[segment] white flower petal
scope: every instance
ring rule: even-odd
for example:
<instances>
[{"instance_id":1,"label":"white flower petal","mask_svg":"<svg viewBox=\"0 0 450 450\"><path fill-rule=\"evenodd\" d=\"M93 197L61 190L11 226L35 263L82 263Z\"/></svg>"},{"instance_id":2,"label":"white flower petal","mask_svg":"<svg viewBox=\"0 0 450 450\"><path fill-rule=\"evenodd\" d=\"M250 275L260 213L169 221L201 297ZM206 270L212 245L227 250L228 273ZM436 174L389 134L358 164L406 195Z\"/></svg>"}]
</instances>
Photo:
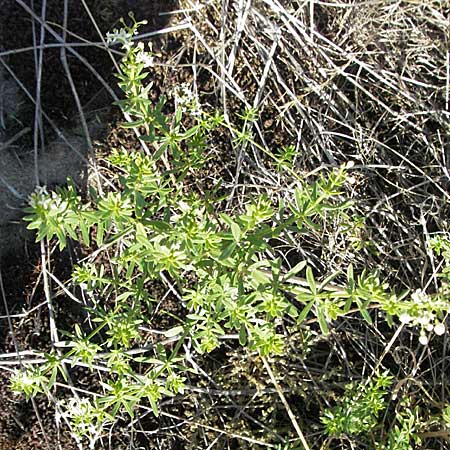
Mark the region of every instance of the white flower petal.
<instances>
[{"instance_id":1,"label":"white flower petal","mask_svg":"<svg viewBox=\"0 0 450 450\"><path fill-rule=\"evenodd\" d=\"M434 331L436 335L440 336L444 334L446 332L446 328L444 324L442 323L437 323L434 327Z\"/></svg>"},{"instance_id":2,"label":"white flower petal","mask_svg":"<svg viewBox=\"0 0 450 450\"><path fill-rule=\"evenodd\" d=\"M402 313L399 317L400 322L404 324L407 324L411 322L412 318L408 313Z\"/></svg>"}]
</instances>

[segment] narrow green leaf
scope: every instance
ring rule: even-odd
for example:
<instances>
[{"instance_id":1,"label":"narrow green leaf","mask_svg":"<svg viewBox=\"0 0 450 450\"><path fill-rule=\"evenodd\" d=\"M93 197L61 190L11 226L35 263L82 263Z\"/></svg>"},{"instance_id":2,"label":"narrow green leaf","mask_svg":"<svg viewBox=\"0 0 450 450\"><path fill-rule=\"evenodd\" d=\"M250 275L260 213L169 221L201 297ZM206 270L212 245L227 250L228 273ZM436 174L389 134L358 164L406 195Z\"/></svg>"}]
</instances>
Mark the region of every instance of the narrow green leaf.
<instances>
[{"instance_id":1,"label":"narrow green leaf","mask_svg":"<svg viewBox=\"0 0 450 450\"><path fill-rule=\"evenodd\" d=\"M133 293L129 291L127 291L122 293L117 296L116 301L120 303L126 300L131 296L133 295Z\"/></svg>"},{"instance_id":2,"label":"narrow green leaf","mask_svg":"<svg viewBox=\"0 0 450 450\"><path fill-rule=\"evenodd\" d=\"M226 246L219 257L219 261L223 262L231 256L236 248L237 245L236 242L233 242Z\"/></svg>"},{"instance_id":3,"label":"narrow green leaf","mask_svg":"<svg viewBox=\"0 0 450 450\"><path fill-rule=\"evenodd\" d=\"M354 300L354 295L352 294L346 301L343 311L344 311L344 314L347 314L350 310Z\"/></svg>"},{"instance_id":4,"label":"narrow green leaf","mask_svg":"<svg viewBox=\"0 0 450 450\"><path fill-rule=\"evenodd\" d=\"M125 129L139 127L145 124L145 120L141 119L139 120L127 122L121 124L121 127Z\"/></svg>"},{"instance_id":5,"label":"narrow green leaf","mask_svg":"<svg viewBox=\"0 0 450 450\"><path fill-rule=\"evenodd\" d=\"M164 336L168 338L170 338L174 337L178 335L182 335L184 331L184 329L182 326L179 326L172 328L164 332Z\"/></svg>"},{"instance_id":6,"label":"narrow green leaf","mask_svg":"<svg viewBox=\"0 0 450 450\"><path fill-rule=\"evenodd\" d=\"M336 271L328 276L323 280L319 286L318 291L320 292L335 278L342 272L340 271Z\"/></svg>"},{"instance_id":7,"label":"narrow green leaf","mask_svg":"<svg viewBox=\"0 0 450 450\"><path fill-rule=\"evenodd\" d=\"M47 389L50 390L51 390L56 380L57 375L58 371L56 367L52 370L52 372L50 378L48 382Z\"/></svg>"},{"instance_id":8,"label":"narrow green leaf","mask_svg":"<svg viewBox=\"0 0 450 450\"><path fill-rule=\"evenodd\" d=\"M66 247L67 242L66 240L66 236L63 230L62 230L58 228L56 229L56 233L59 243L59 249L62 250Z\"/></svg>"},{"instance_id":9,"label":"narrow green leaf","mask_svg":"<svg viewBox=\"0 0 450 450\"><path fill-rule=\"evenodd\" d=\"M287 315L294 319L297 319L299 316L298 310L296 306L292 305L289 305L286 309L286 311Z\"/></svg>"},{"instance_id":10,"label":"narrow green leaf","mask_svg":"<svg viewBox=\"0 0 450 450\"><path fill-rule=\"evenodd\" d=\"M329 332L328 324L327 324L324 313L323 308L320 306L318 306L317 311L317 316L319 324L321 331L324 335L327 335Z\"/></svg>"},{"instance_id":11,"label":"narrow green leaf","mask_svg":"<svg viewBox=\"0 0 450 450\"><path fill-rule=\"evenodd\" d=\"M75 227L73 227L69 224L68 226L67 224L66 230L67 234L75 241L78 241L78 237L75 230Z\"/></svg>"},{"instance_id":12,"label":"narrow green leaf","mask_svg":"<svg viewBox=\"0 0 450 450\"><path fill-rule=\"evenodd\" d=\"M134 404L136 402L132 401L123 401L123 406L124 404L125 409L129 415L132 420L134 417L134 410L133 412Z\"/></svg>"},{"instance_id":13,"label":"narrow green leaf","mask_svg":"<svg viewBox=\"0 0 450 450\"><path fill-rule=\"evenodd\" d=\"M235 242L239 242L240 238L241 238L241 231L239 225L234 221L227 215L223 213L220 215L222 219L230 228Z\"/></svg>"},{"instance_id":14,"label":"narrow green leaf","mask_svg":"<svg viewBox=\"0 0 450 450\"><path fill-rule=\"evenodd\" d=\"M152 159L155 161L159 160L166 150L168 145L165 141L164 143L162 143L157 151L152 155Z\"/></svg>"},{"instance_id":15,"label":"narrow green leaf","mask_svg":"<svg viewBox=\"0 0 450 450\"><path fill-rule=\"evenodd\" d=\"M90 241L89 230L88 226L81 216L79 219L79 224L82 237L83 241L84 242L86 246L89 246L90 245Z\"/></svg>"},{"instance_id":16,"label":"narrow green leaf","mask_svg":"<svg viewBox=\"0 0 450 450\"><path fill-rule=\"evenodd\" d=\"M241 231L239 226L237 223L233 222L231 226L231 231L234 239L237 244L240 240L241 236Z\"/></svg>"},{"instance_id":17,"label":"narrow green leaf","mask_svg":"<svg viewBox=\"0 0 450 450\"><path fill-rule=\"evenodd\" d=\"M311 221L309 218L305 217L304 220L305 223L312 229L318 231L321 229L319 225Z\"/></svg>"},{"instance_id":18,"label":"narrow green leaf","mask_svg":"<svg viewBox=\"0 0 450 450\"><path fill-rule=\"evenodd\" d=\"M300 323L304 321L311 310L315 302L315 299L312 299L303 309L299 316L298 317L297 322Z\"/></svg>"},{"instance_id":19,"label":"narrow green leaf","mask_svg":"<svg viewBox=\"0 0 450 450\"><path fill-rule=\"evenodd\" d=\"M182 117L183 111L181 107L178 107L175 112L175 124L178 125L180 124Z\"/></svg>"},{"instance_id":20,"label":"narrow green leaf","mask_svg":"<svg viewBox=\"0 0 450 450\"><path fill-rule=\"evenodd\" d=\"M197 125L195 126L194 126L189 129L183 134L183 138L186 139L187 139L195 135L198 131L200 127L201 126Z\"/></svg>"},{"instance_id":21,"label":"narrow green leaf","mask_svg":"<svg viewBox=\"0 0 450 450\"><path fill-rule=\"evenodd\" d=\"M373 323L369 313L367 309L365 308L361 308L360 311L361 314L364 319L367 323L371 324Z\"/></svg>"},{"instance_id":22,"label":"narrow green leaf","mask_svg":"<svg viewBox=\"0 0 450 450\"><path fill-rule=\"evenodd\" d=\"M296 188L294 192L295 199L295 203L298 211L299 212L303 209L304 203L302 196L302 193L300 189Z\"/></svg>"},{"instance_id":23,"label":"narrow green leaf","mask_svg":"<svg viewBox=\"0 0 450 450\"><path fill-rule=\"evenodd\" d=\"M99 247L103 244L104 234L104 222L100 221L99 222L97 226L97 231L96 242Z\"/></svg>"},{"instance_id":24,"label":"narrow green leaf","mask_svg":"<svg viewBox=\"0 0 450 450\"><path fill-rule=\"evenodd\" d=\"M306 270L306 276L310 290L315 296L317 293L317 289L316 284L312 270L310 266L308 266Z\"/></svg>"},{"instance_id":25,"label":"narrow green leaf","mask_svg":"<svg viewBox=\"0 0 450 450\"><path fill-rule=\"evenodd\" d=\"M150 134L152 135L143 135L139 136L139 140L143 141L144 142L153 143L155 141L155 137L154 134Z\"/></svg>"},{"instance_id":26,"label":"narrow green leaf","mask_svg":"<svg viewBox=\"0 0 450 450\"><path fill-rule=\"evenodd\" d=\"M197 314L190 314L185 317L191 320L198 321L204 321L205 319L204 317Z\"/></svg>"},{"instance_id":27,"label":"narrow green leaf","mask_svg":"<svg viewBox=\"0 0 450 450\"><path fill-rule=\"evenodd\" d=\"M130 261L128 267L127 265L126 276L126 280L131 279L135 266L135 261Z\"/></svg>"},{"instance_id":28,"label":"narrow green leaf","mask_svg":"<svg viewBox=\"0 0 450 450\"><path fill-rule=\"evenodd\" d=\"M149 401L151 405L152 410L156 418L157 417L159 416L159 412L158 408L157 403L154 399L154 398L150 396L149 399Z\"/></svg>"},{"instance_id":29,"label":"narrow green leaf","mask_svg":"<svg viewBox=\"0 0 450 450\"><path fill-rule=\"evenodd\" d=\"M363 304L360 300L356 300L356 303L363 318L367 323L371 324L373 323L369 313L365 306Z\"/></svg>"},{"instance_id":30,"label":"narrow green leaf","mask_svg":"<svg viewBox=\"0 0 450 450\"><path fill-rule=\"evenodd\" d=\"M239 332L239 341L240 345L244 346L246 344L247 340L247 334L246 329L244 324L243 323L240 327Z\"/></svg>"},{"instance_id":31,"label":"narrow green leaf","mask_svg":"<svg viewBox=\"0 0 450 450\"><path fill-rule=\"evenodd\" d=\"M252 270L251 272L251 276L252 280L257 284L253 286L256 288L259 285L263 285L269 283L271 280L270 276L266 273L260 270Z\"/></svg>"},{"instance_id":32,"label":"narrow green leaf","mask_svg":"<svg viewBox=\"0 0 450 450\"><path fill-rule=\"evenodd\" d=\"M307 264L307 262L306 261L302 261L298 263L284 275L284 280L288 280L292 277L295 276L304 269Z\"/></svg>"}]
</instances>

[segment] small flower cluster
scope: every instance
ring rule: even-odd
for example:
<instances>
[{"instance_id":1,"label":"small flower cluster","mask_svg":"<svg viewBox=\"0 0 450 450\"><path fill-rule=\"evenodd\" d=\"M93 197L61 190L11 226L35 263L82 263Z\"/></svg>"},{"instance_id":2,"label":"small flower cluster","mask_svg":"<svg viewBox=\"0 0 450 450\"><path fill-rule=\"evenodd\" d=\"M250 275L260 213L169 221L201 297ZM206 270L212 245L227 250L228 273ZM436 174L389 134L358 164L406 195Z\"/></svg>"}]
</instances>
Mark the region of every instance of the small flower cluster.
<instances>
[{"instance_id":1,"label":"small flower cluster","mask_svg":"<svg viewBox=\"0 0 450 450\"><path fill-rule=\"evenodd\" d=\"M32 208L36 208L39 206L45 209L49 209L52 202L52 200L45 186L37 186L34 192L30 194L29 199L29 204Z\"/></svg>"},{"instance_id":2,"label":"small flower cluster","mask_svg":"<svg viewBox=\"0 0 450 450\"><path fill-rule=\"evenodd\" d=\"M124 20L122 22L125 26L125 28L115 29L111 32L106 32L106 41L108 45L116 45L120 44L122 48L128 53L135 54L135 62L144 64L144 67L149 67L153 66L152 47L150 42L149 44L150 52L146 52L144 49L144 44L141 42L135 46L133 40L134 36L138 35L138 29L140 25L144 25L148 22L146 20L138 22L134 21L133 26L126 26Z\"/></svg>"},{"instance_id":3,"label":"small flower cluster","mask_svg":"<svg viewBox=\"0 0 450 450\"><path fill-rule=\"evenodd\" d=\"M446 331L445 325L439 321L437 311L441 311L449 307L437 298L431 297L422 290L418 289L411 294L411 301L406 308L399 316L400 322L406 325L413 326L420 326L421 329L419 338L419 342L423 345L427 345L429 341L427 333L433 332L439 336L443 335Z\"/></svg>"},{"instance_id":4,"label":"small flower cluster","mask_svg":"<svg viewBox=\"0 0 450 450\"><path fill-rule=\"evenodd\" d=\"M134 30L134 34L128 30L124 28L119 29L115 29L111 32L106 32L106 41L108 45L114 45L121 44L126 51L130 50L133 44L132 41L133 34L136 35L138 30Z\"/></svg>"},{"instance_id":5,"label":"small flower cluster","mask_svg":"<svg viewBox=\"0 0 450 450\"><path fill-rule=\"evenodd\" d=\"M52 191L51 190L50 194L45 186L37 186L34 192L30 194L28 200L30 207L37 211L41 214L55 214L59 212L62 214L67 206L67 202L62 199L58 192Z\"/></svg>"},{"instance_id":6,"label":"small flower cluster","mask_svg":"<svg viewBox=\"0 0 450 450\"><path fill-rule=\"evenodd\" d=\"M175 100L175 107L180 108L184 112L188 112L193 115L201 115L201 110L198 98L194 93L190 87L188 83L182 83L171 90L169 93Z\"/></svg>"},{"instance_id":7,"label":"small flower cluster","mask_svg":"<svg viewBox=\"0 0 450 450\"><path fill-rule=\"evenodd\" d=\"M36 394L44 392L48 381L46 377L42 375L39 371L33 368L26 368L26 370L18 370L14 372L10 379L10 386L11 390L17 394L24 394L27 399L35 396Z\"/></svg>"},{"instance_id":8,"label":"small flower cluster","mask_svg":"<svg viewBox=\"0 0 450 450\"><path fill-rule=\"evenodd\" d=\"M58 412L55 419L59 422L63 419L69 422L72 426L73 435L80 448L82 448L82 439L86 437L89 441L89 448L93 449L95 448L95 444L99 438L106 420L108 420L105 413L96 406L92 404L90 400L86 398L71 398L68 402L62 401L58 403Z\"/></svg>"},{"instance_id":9,"label":"small flower cluster","mask_svg":"<svg viewBox=\"0 0 450 450\"><path fill-rule=\"evenodd\" d=\"M150 42L149 45L149 52L146 52L144 47L144 43L143 42L139 42L136 47L136 62L140 64L143 64L145 68L152 67L154 66L154 58L152 55L152 47Z\"/></svg>"}]
</instances>

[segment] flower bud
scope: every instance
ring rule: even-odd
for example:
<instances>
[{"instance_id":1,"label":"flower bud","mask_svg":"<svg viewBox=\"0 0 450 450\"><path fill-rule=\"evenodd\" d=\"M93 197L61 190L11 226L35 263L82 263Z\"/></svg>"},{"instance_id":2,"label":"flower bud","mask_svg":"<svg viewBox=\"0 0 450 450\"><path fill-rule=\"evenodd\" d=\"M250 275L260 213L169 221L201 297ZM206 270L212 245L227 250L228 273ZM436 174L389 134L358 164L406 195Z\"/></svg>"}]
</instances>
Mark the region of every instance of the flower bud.
<instances>
[{"instance_id":1,"label":"flower bud","mask_svg":"<svg viewBox=\"0 0 450 450\"><path fill-rule=\"evenodd\" d=\"M446 330L446 329L445 325L442 323L437 323L434 327L434 331L436 335L440 336L444 334Z\"/></svg>"},{"instance_id":2,"label":"flower bud","mask_svg":"<svg viewBox=\"0 0 450 450\"><path fill-rule=\"evenodd\" d=\"M425 334L421 334L419 338L419 340L420 344L425 345L427 345L429 341L427 336Z\"/></svg>"}]
</instances>

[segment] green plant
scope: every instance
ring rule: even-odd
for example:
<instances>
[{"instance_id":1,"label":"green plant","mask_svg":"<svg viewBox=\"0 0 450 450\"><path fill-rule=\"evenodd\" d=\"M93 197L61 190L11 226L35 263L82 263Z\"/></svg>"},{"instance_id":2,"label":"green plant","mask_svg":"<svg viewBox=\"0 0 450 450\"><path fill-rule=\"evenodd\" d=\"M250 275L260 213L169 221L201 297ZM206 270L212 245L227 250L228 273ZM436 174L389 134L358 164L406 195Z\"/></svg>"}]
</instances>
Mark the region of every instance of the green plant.
<instances>
[{"instance_id":1,"label":"green plant","mask_svg":"<svg viewBox=\"0 0 450 450\"><path fill-rule=\"evenodd\" d=\"M113 419L98 403L96 399L92 401L87 398L72 397L67 401L65 400L58 402L57 408L58 410L56 418L58 422L65 421L69 423L71 428L71 433L78 445L82 448L83 439L88 439L90 449L94 449L97 441L104 431L104 429Z\"/></svg>"},{"instance_id":2,"label":"green plant","mask_svg":"<svg viewBox=\"0 0 450 450\"><path fill-rule=\"evenodd\" d=\"M27 399L35 396L39 393L46 393L50 382L47 377L43 375L41 370L38 368L26 368L23 370L16 370L10 378L10 387L13 392L20 394L24 394Z\"/></svg>"},{"instance_id":3,"label":"green plant","mask_svg":"<svg viewBox=\"0 0 450 450\"><path fill-rule=\"evenodd\" d=\"M296 146L292 145L288 145L280 148L278 156L275 163L277 170L281 173L285 167L286 167L292 170L294 161L297 154Z\"/></svg>"},{"instance_id":4,"label":"green plant","mask_svg":"<svg viewBox=\"0 0 450 450\"><path fill-rule=\"evenodd\" d=\"M422 419L420 409L418 406L412 407L407 399L404 399L400 404L395 416L395 422L389 431L386 444L384 445L383 450L413 450L422 444L422 440L420 436L419 431L423 429L424 422L427 423Z\"/></svg>"},{"instance_id":5,"label":"green plant","mask_svg":"<svg viewBox=\"0 0 450 450\"><path fill-rule=\"evenodd\" d=\"M12 388L28 397L47 392L59 374L64 378L63 360L101 373L101 392L94 402L87 398L72 401L63 416L73 425L78 440L87 437L92 445L99 438L101 427L123 414L133 418L138 407L148 407L157 417L161 400L184 392L188 368L180 348L188 340L198 353L208 353L220 347L224 334L236 333L240 344L263 356L281 353L284 347L283 322L287 320L299 326L316 321L321 332L327 335L332 322L357 310L367 323L372 323L370 308L380 308L392 325L395 317L404 322L407 314L411 325L421 325L427 330L428 323L448 310L448 302L417 301L418 292L407 299L407 292L398 295L382 282L377 272L364 271L356 277L350 264L343 287L331 284L341 273L334 273L322 279L305 260L287 270L274 248L276 240L322 231L330 220L352 234L361 224L350 217L348 211L353 204L343 195L352 164L345 164L330 171L320 173L312 183L295 176L293 192L276 202L263 195L245 200L240 208L226 211L223 199L208 191L204 196L187 192L183 183L187 174L203 167L208 158L208 138L217 127L230 127L236 146L251 143L272 158L272 153L253 142L251 128L258 115L258 110L248 109L239 118L244 122L239 130L226 125L220 113L205 111L187 85L172 89L173 104L163 97L155 104L148 98L152 85L144 83L154 56L141 45L130 42L140 23L136 23L108 35L109 43L120 43L125 53L120 65L119 84L126 97L117 104L132 119L123 126L141 129L140 139L152 148L148 154L114 149L105 161L116 175L115 189L103 194L92 189L89 203L84 202L72 182L50 194L41 188L31 196L26 218L30 229L37 230L37 240L56 238L61 250L67 245L67 237L98 248L95 255L73 269L72 284L82 290L89 302L90 325L75 326L66 352L29 371L15 373L11 380ZM384 407L390 376L382 375L367 385L361 394L354 396L355 385L349 386L339 406L326 412L323 420L328 434L336 436L366 432L376 429L378 414ZM150 288L154 283L165 288L173 300L181 305L179 313L165 315L171 327L158 329L165 313L158 308L159 298L151 298ZM293 172L293 150L287 148L275 162ZM155 331L167 339L142 350L143 342L154 342ZM419 320L430 312L434 314L425 325Z\"/></svg>"},{"instance_id":6,"label":"green plant","mask_svg":"<svg viewBox=\"0 0 450 450\"><path fill-rule=\"evenodd\" d=\"M325 411L321 419L327 434L338 438L344 435L351 436L370 433L376 429L379 423L379 418L380 412L384 410L387 404L386 397L389 392L389 388L392 382L392 378L387 372L371 380L366 384L362 386L358 383L351 383L346 386L344 395L339 400L338 405Z\"/></svg>"},{"instance_id":7,"label":"green plant","mask_svg":"<svg viewBox=\"0 0 450 450\"><path fill-rule=\"evenodd\" d=\"M450 429L450 406L446 406L443 411L442 416L444 423L447 429Z\"/></svg>"},{"instance_id":8,"label":"green plant","mask_svg":"<svg viewBox=\"0 0 450 450\"><path fill-rule=\"evenodd\" d=\"M336 406L325 411L321 419L325 427L325 432L332 438L344 438L354 441L363 442L371 448L387 450L413 450L422 444L422 433L434 422L425 417L425 412L418 406L412 406L411 398L405 397L397 405L394 412L388 410L388 396L391 392L391 386L394 378L386 372L378 376L368 380L364 383L351 383L346 386L344 395L338 399ZM391 424L386 432L386 417L390 417Z\"/></svg>"}]
</instances>

